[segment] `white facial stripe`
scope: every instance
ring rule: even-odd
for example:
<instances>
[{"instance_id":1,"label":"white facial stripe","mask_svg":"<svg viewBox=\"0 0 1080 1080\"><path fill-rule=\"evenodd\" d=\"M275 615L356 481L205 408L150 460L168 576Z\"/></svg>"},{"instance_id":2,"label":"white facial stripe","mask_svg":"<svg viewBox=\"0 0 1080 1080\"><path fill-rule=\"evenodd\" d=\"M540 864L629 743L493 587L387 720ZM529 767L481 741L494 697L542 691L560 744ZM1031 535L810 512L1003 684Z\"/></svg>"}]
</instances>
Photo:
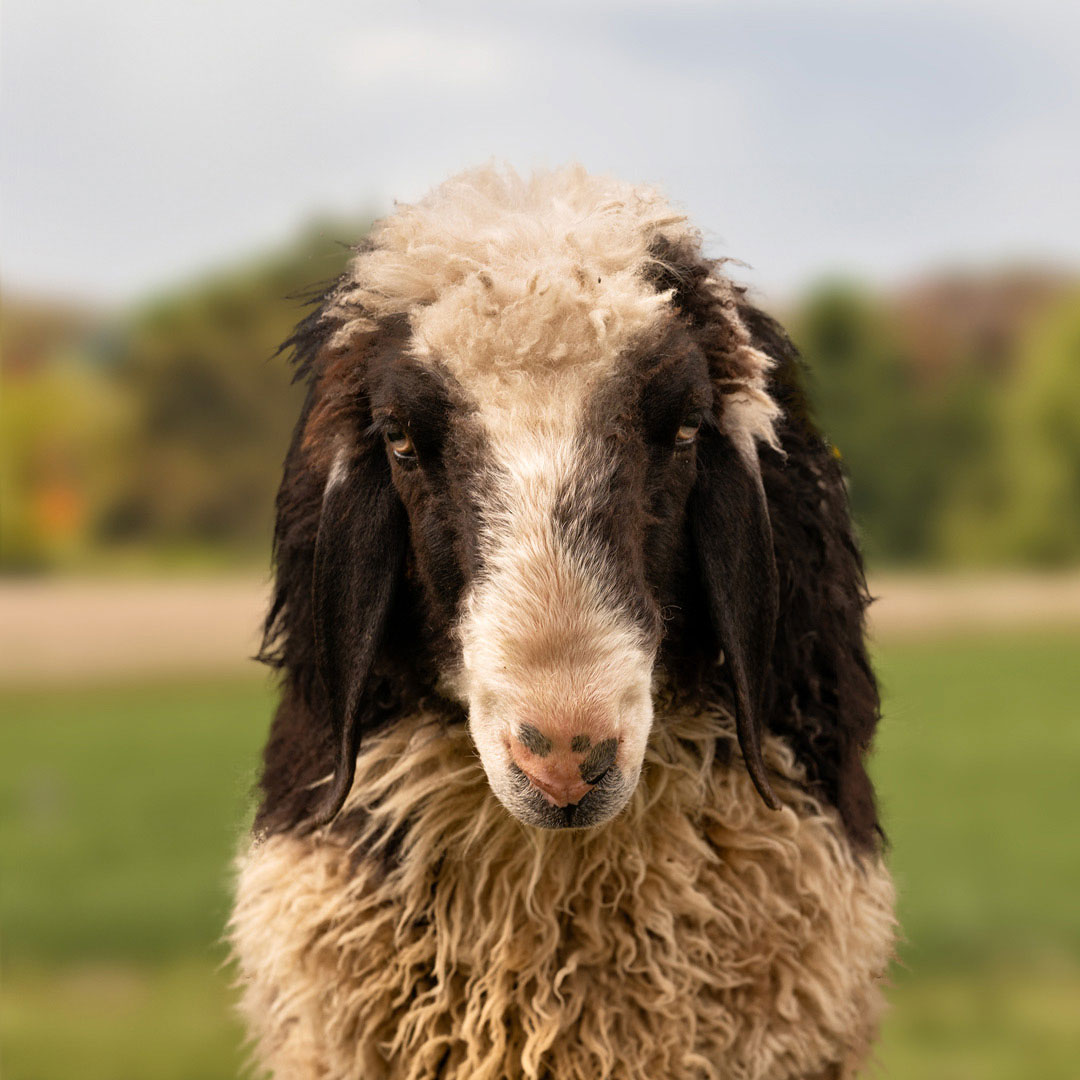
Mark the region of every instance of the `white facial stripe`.
<instances>
[{"instance_id":1,"label":"white facial stripe","mask_svg":"<svg viewBox=\"0 0 1080 1080\"><path fill-rule=\"evenodd\" d=\"M569 545L557 522L560 505L568 501L582 514L610 481L611 469L593 455L582 456L581 402L548 395L522 415L523 401L514 409L482 410L494 464L481 505L482 574L467 597L459 631L463 649L464 689L470 708L470 727L494 791L509 803L513 796L508 739L526 722L564 746L580 733L621 739L619 762L632 788L651 725L651 682L655 645L635 622L618 588L610 553L579 543ZM589 475L582 474L583 459L589 462ZM516 428L514 418L531 421Z\"/></svg>"}]
</instances>

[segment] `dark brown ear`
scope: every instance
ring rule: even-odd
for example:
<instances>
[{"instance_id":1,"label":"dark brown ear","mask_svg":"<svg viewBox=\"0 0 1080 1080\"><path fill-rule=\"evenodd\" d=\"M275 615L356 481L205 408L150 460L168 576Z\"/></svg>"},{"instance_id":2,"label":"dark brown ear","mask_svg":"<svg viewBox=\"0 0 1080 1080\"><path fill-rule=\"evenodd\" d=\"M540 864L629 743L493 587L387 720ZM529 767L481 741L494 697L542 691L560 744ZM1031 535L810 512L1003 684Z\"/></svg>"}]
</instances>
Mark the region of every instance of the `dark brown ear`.
<instances>
[{"instance_id":1,"label":"dark brown ear","mask_svg":"<svg viewBox=\"0 0 1080 1080\"><path fill-rule=\"evenodd\" d=\"M325 306L312 311L282 348L291 351L298 378L307 382L308 392L287 453L277 498L274 540L275 583L259 658L283 673L282 695L264 751L260 785L262 796L254 826L261 833L273 833L327 822L337 813L350 788L361 732L378 726L400 711L394 693L395 676L381 643L400 604L397 600L407 539L405 512L392 485L390 467L382 440L372 433L368 383L372 364L399 351L404 328L389 326L347 354L328 346L339 325L325 314Z\"/></svg>"},{"instance_id":2,"label":"dark brown ear","mask_svg":"<svg viewBox=\"0 0 1080 1080\"><path fill-rule=\"evenodd\" d=\"M742 457L729 438L716 429L703 429L697 450L698 475L690 506L691 527L712 623L734 690L737 737L749 773L765 804L776 810L780 805L767 779L761 752L765 691L776 630L778 589L770 521L760 475Z\"/></svg>"},{"instance_id":3,"label":"dark brown ear","mask_svg":"<svg viewBox=\"0 0 1080 1080\"><path fill-rule=\"evenodd\" d=\"M813 424L803 387L803 372L795 347L776 323L746 303L739 312L756 345L776 360L769 391L785 413L778 430L784 454L761 452L762 477L767 497L780 583L782 612L772 655L767 727L790 743L815 789L838 809L851 839L858 849L873 849L881 839L873 789L864 764L879 717L878 693L864 638L864 613L869 601L861 558L851 522L843 473L835 453Z\"/></svg>"},{"instance_id":4,"label":"dark brown ear","mask_svg":"<svg viewBox=\"0 0 1080 1080\"><path fill-rule=\"evenodd\" d=\"M674 300L709 361L715 385L734 380L731 369L733 310L749 336L751 345L774 360L768 391L783 413L776 426L782 453L763 448L758 457L768 510L762 529L770 529L781 610L768 660L768 674L757 726L746 731L743 754L762 726L791 745L812 789L839 811L851 841L857 849L875 849L881 838L873 789L864 764L880 714L878 693L864 638L864 614L869 601L861 557L851 521L843 472L835 453L814 425L803 386L805 378L798 352L779 325L745 300L737 288L728 294L709 285L722 267L702 258L694 244L679 246L659 241L653 245L657 261L650 274L658 290L674 290ZM711 605L718 635L729 634L715 600ZM753 673L746 674L747 693L754 693ZM699 541L706 552L713 541L706 533ZM703 470L706 483L714 475L711 465ZM720 499L738 502L732 493Z\"/></svg>"},{"instance_id":5,"label":"dark brown ear","mask_svg":"<svg viewBox=\"0 0 1080 1080\"><path fill-rule=\"evenodd\" d=\"M316 664L327 702L334 755L332 780L313 816L315 824L325 824L338 813L351 787L360 733L373 718L369 689L372 671L383 637L401 572L407 536L405 511L391 482L385 451L380 440L369 439L354 453L344 453L335 461L323 500L315 545L312 584L312 611Z\"/></svg>"}]
</instances>

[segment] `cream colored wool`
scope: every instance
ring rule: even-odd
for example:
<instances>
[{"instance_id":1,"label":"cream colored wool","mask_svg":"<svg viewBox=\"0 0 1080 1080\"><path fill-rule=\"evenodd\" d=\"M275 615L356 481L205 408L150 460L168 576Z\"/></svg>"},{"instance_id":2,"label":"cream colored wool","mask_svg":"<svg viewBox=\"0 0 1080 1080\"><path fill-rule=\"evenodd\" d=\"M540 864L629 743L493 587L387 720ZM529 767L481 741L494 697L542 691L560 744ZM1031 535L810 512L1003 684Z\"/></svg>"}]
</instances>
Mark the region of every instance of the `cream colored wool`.
<instances>
[{"instance_id":1,"label":"cream colored wool","mask_svg":"<svg viewBox=\"0 0 1080 1080\"><path fill-rule=\"evenodd\" d=\"M369 249L357 254L325 309L325 317L341 323L330 347L345 350L386 315L409 315L415 355L439 359L480 405L491 427L513 429L522 408L531 412L540 393L570 414L594 379L612 370L628 346L659 325L670 312L671 293L656 293L645 275L658 260L651 250L661 240L678 249L700 250L700 236L656 189L589 174L580 165L523 177L490 166L465 172L443 183L419 203L402 206L372 229ZM731 391L725 422L741 450L751 456L755 438L776 445L772 425L779 411L765 390L771 359L753 347L735 309L733 286L718 274L709 281L730 325L740 389Z\"/></svg>"},{"instance_id":2,"label":"cream colored wool","mask_svg":"<svg viewBox=\"0 0 1080 1080\"><path fill-rule=\"evenodd\" d=\"M836 813L805 793L800 770L784 743L767 738L764 752L783 811L767 810L750 783L726 717L664 715L660 709L639 786L619 818L592 830L544 832L520 824L493 797L465 730L422 716L410 717L363 746L346 809L370 815L352 834L330 828L304 838L283 834L255 842L239 862L238 896L230 932L243 986L243 1008L261 1062L278 1077L300 1080L510 1080L643 1080L782 1080L852 1076L866 1055L882 1008L881 985L894 943L893 889L878 857L854 858ZM380 838L403 830L399 863L380 858Z\"/></svg>"}]
</instances>

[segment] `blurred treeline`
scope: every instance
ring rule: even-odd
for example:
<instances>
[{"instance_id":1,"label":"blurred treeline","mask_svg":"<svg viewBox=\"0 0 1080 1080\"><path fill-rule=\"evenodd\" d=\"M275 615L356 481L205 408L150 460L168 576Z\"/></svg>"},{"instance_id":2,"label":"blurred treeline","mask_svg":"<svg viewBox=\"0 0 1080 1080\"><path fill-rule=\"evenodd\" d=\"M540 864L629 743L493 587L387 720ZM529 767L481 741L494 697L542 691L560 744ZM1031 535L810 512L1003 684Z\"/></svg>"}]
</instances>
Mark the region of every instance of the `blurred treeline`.
<instances>
[{"instance_id":1,"label":"blurred treeline","mask_svg":"<svg viewBox=\"0 0 1080 1080\"><path fill-rule=\"evenodd\" d=\"M302 297L340 272L350 254L338 238L357 238L365 224L337 221L307 230L287 247L119 312L106 312L4 295L0 459L0 569L22 570L265 564L270 538L273 495L300 397L287 364L274 353L305 309ZM1014 269L940 274L903 289L874 293L845 282L825 283L780 314L807 358L819 419L848 469L855 512L873 565L1048 566L1080 561L1080 279L1048 270Z\"/></svg>"},{"instance_id":2,"label":"blurred treeline","mask_svg":"<svg viewBox=\"0 0 1080 1080\"><path fill-rule=\"evenodd\" d=\"M319 290L343 271L351 252L340 239L364 235L368 222L334 222L311 226L288 246L152 298L129 311L103 312L27 300L8 293L3 297L0 494L3 510L0 568L7 570L134 568L156 571L181 566L208 568L266 561L272 528L273 501L288 438L303 397L287 361L276 353Z\"/></svg>"},{"instance_id":3,"label":"blurred treeline","mask_svg":"<svg viewBox=\"0 0 1080 1080\"><path fill-rule=\"evenodd\" d=\"M873 295L850 285L834 284L813 291L788 318L791 330L809 364L818 418L848 469L853 508L871 564L1055 567L1080 560L1080 279L1047 271L1013 269L994 273L941 275L888 295Z\"/></svg>"}]
</instances>

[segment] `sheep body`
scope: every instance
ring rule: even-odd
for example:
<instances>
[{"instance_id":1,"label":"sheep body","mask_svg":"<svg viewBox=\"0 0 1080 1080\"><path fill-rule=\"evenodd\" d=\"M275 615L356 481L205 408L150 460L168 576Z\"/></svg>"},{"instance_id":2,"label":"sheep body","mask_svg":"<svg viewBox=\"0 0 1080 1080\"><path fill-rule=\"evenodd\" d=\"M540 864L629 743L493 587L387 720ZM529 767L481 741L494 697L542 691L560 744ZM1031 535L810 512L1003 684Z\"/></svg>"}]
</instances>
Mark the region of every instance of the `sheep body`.
<instances>
[{"instance_id":1,"label":"sheep body","mask_svg":"<svg viewBox=\"0 0 1080 1080\"><path fill-rule=\"evenodd\" d=\"M779 1080L852 1076L866 1054L882 1008L881 982L893 945L892 885L880 859L854 857L835 812L808 795L790 751L778 738L766 740L766 759L786 808L778 813L763 807L738 759L738 747L722 714L661 715L650 744L642 781L623 814L601 830L532 832L507 814L488 789L465 730L419 714L395 726L364 747L344 814L357 828L258 841L241 860L233 939L245 986L243 1009L263 1063L279 1077L354 1077L366 1080L549 1080L737 1078Z\"/></svg>"},{"instance_id":2,"label":"sheep body","mask_svg":"<svg viewBox=\"0 0 1080 1080\"><path fill-rule=\"evenodd\" d=\"M486 169L465 174L384 222L291 341L308 394L285 465L275 537L277 580L262 656L286 673L265 756L254 838L240 861L231 935L257 1058L278 1077L300 1080L841 1080L856 1074L874 1038L894 935L893 901L865 759L878 717L878 697L862 634L867 592L837 459L810 421L794 346L701 252L699 235L655 193L569 169L527 181ZM556 758L579 794L561 801L537 778ZM590 746L610 748L601 771L587 772Z\"/></svg>"}]
</instances>

